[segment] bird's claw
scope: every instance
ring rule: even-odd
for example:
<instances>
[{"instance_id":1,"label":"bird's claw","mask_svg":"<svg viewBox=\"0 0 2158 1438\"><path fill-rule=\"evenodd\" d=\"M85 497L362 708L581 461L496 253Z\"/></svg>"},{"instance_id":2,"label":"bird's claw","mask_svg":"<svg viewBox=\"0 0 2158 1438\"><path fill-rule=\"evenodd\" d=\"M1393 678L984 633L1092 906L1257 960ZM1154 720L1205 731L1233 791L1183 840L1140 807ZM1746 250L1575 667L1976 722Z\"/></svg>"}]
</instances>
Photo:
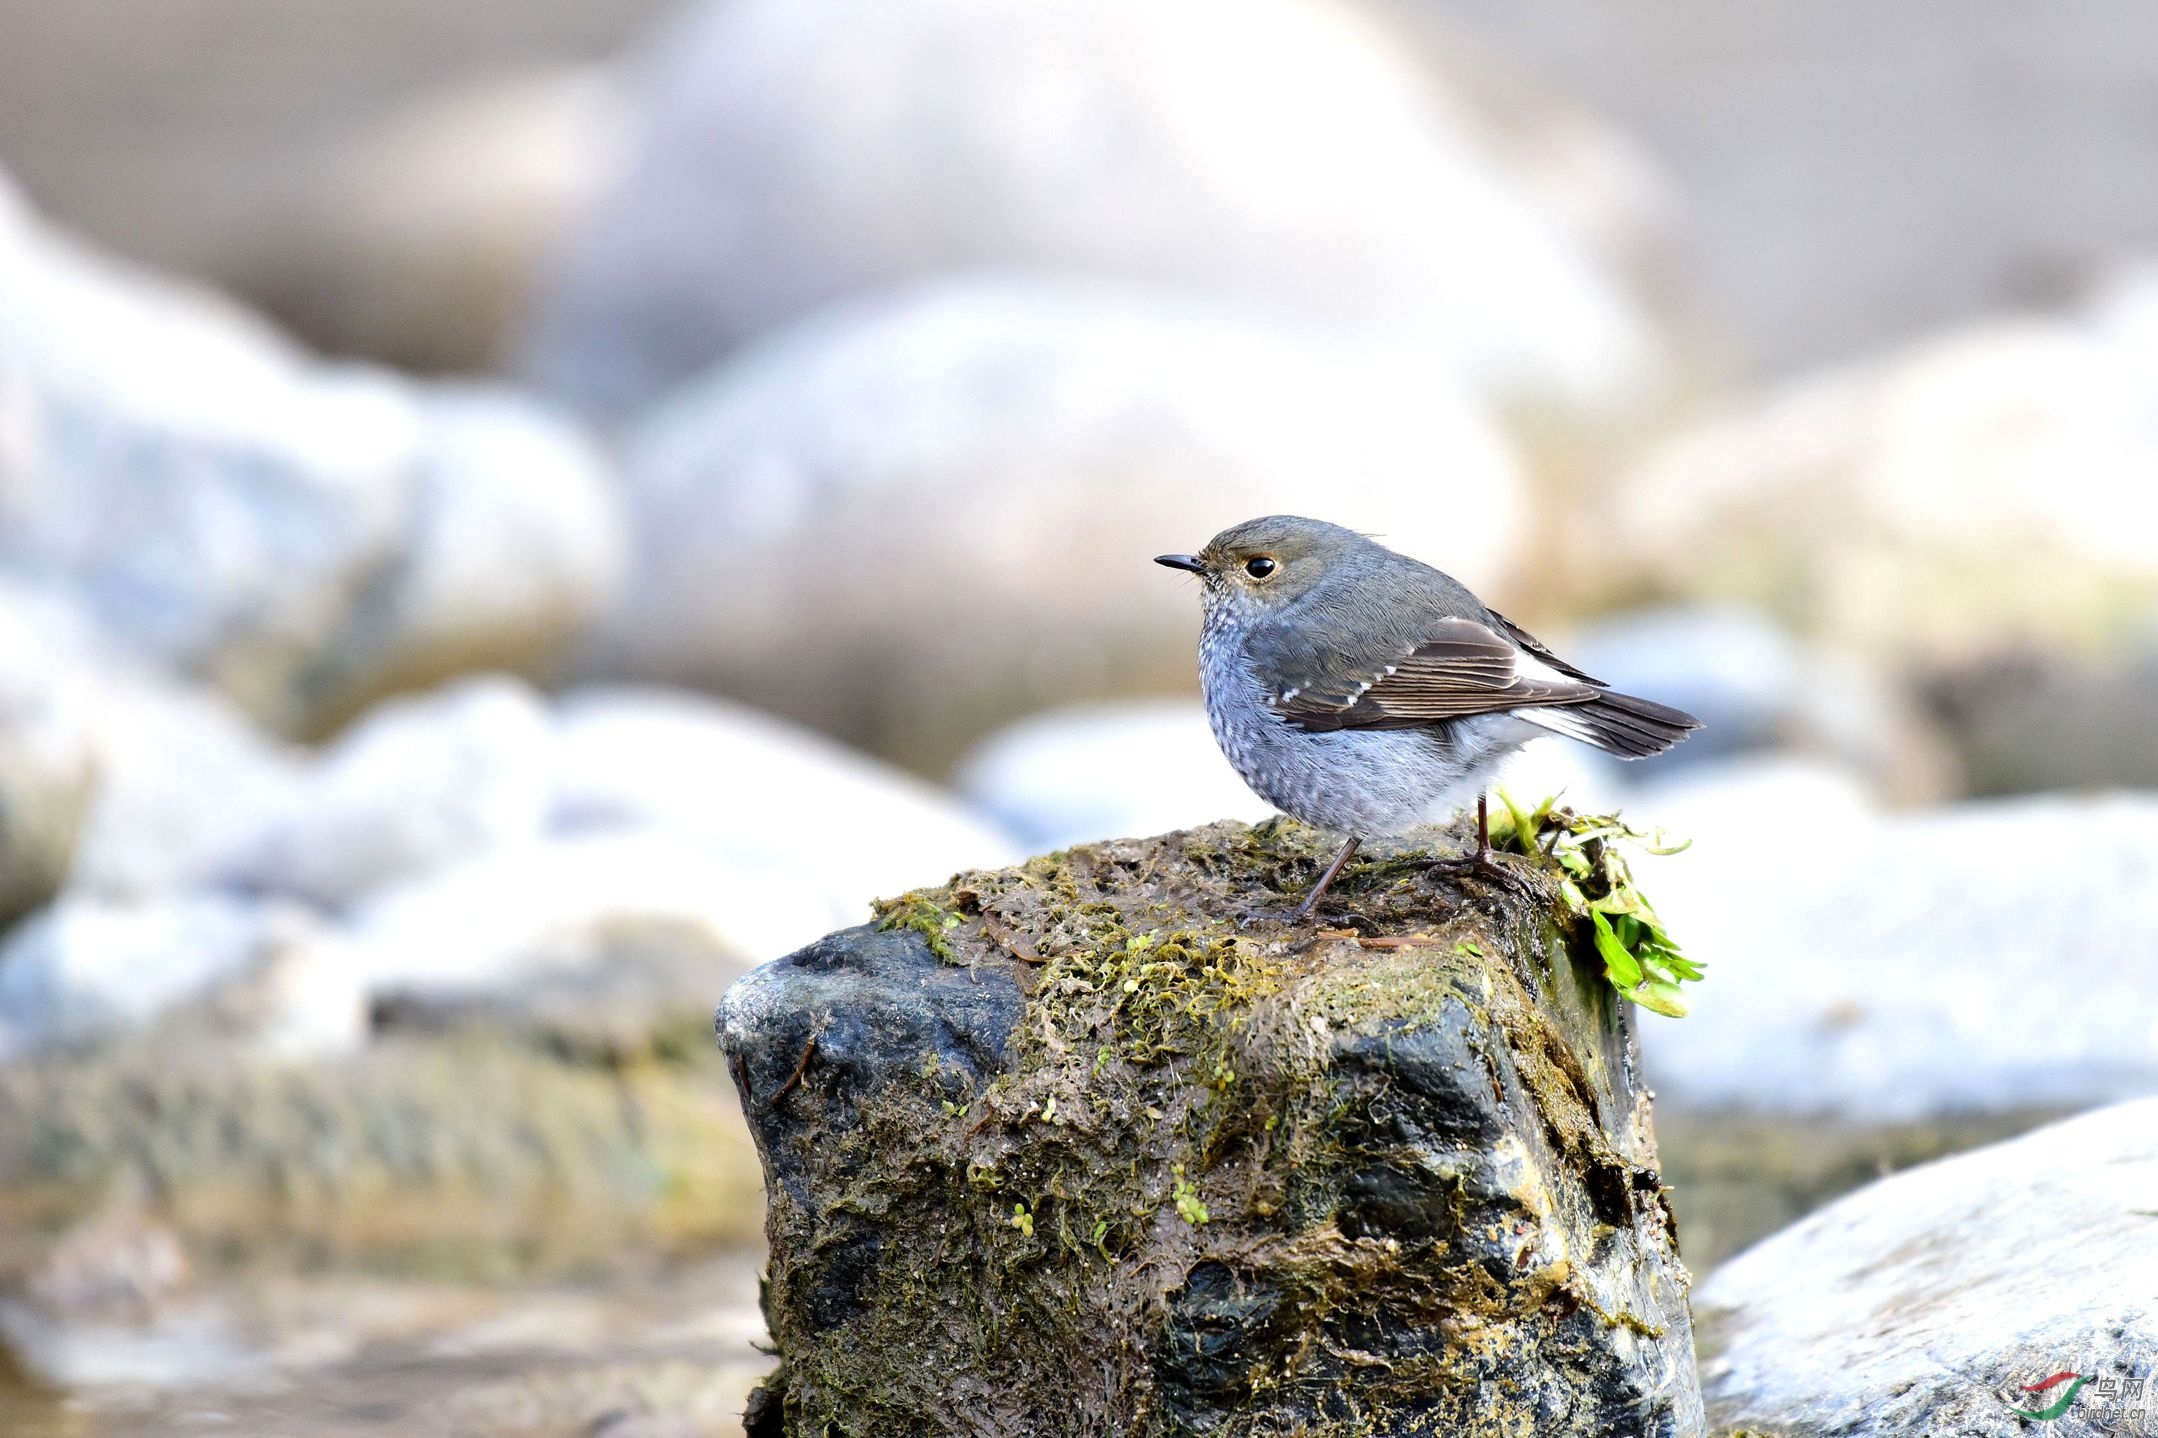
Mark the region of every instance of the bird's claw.
<instances>
[{"instance_id":1,"label":"bird's claw","mask_svg":"<svg viewBox=\"0 0 2158 1438\"><path fill-rule=\"evenodd\" d=\"M1476 877L1522 893L1529 892L1530 885L1527 879L1500 861L1493 851L1484 850L1471 855L1451 859L1422 861L1416 866L1426 872L1458 877Z\"/></svg>"}]
</instances>

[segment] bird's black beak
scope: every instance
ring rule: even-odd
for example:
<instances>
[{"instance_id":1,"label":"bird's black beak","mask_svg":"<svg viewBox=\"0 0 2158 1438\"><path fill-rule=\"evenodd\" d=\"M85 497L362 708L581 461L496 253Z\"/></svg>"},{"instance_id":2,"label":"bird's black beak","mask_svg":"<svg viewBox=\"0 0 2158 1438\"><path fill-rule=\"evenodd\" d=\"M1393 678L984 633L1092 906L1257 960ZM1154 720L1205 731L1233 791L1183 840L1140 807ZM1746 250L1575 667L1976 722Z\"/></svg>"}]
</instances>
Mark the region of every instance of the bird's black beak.
<instances>
[{"instance_id":1,"label":"bird's black beak","mask_svg":"<svg viewBox=\"0 0 2158 1438\"><path fill-rule=\"evenodd\" d=\"M1183 570L1195 574L1204 574L1205 568L1196 556L1185 554L1167 554L1157 556L1154 562L1165 567Z\"/></svg>"}]
</instances>

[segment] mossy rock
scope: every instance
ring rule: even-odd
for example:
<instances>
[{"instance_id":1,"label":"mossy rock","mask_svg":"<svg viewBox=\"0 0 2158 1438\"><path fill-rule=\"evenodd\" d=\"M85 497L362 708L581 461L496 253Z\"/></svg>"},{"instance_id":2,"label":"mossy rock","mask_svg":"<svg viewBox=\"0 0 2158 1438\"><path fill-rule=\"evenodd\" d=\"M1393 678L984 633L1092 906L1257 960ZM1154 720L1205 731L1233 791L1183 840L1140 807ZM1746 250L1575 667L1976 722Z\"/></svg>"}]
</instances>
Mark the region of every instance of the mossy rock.
<instances>
[{"instance_id":1,"label":"mossy rock","mask_svg":"<svg viewBox=\"0 0 2158 1438\"><path fill-rule=\"evenodd\" d=\"M63 1058L0 1068L0 1281L35 1264L68 1229L116 1201L140 1207L172 1230L199 1261L340 1266L427 1276L528 1277L590 1269L636 1254L692 1250L755 1236L755 1166L718 1062L701 1036L692 1050L661 1032L639 1053L550 1052L517 1035L473 1033L385 1041L347 1062L291 1067L209 1053Z\"/></svg>"},{"instance_id":2,"label":"mossy rock","mask_svg":"<svg viewBox=\"0 0 2158 1438\"><path fill-rule=\"evenodd\" d=\"M770 1265L765 1311L782 1365L750 1410L756 1438L880 1438L884 1435L1179 1435L1696 1434L1702 1427L1685 1290L1628 1012L1541 874L1517 859L1518 886L1434 877L1416 860L1460 848L1460 833L1378 845L1345 872L1319 922L1292 926L1283 916L1328 855L1325 836L1282 821L1087 846L889 902L878 925L843 931L747 976L726 995L718 1025L765 1165Z\"/></svg>"}]
</instances>

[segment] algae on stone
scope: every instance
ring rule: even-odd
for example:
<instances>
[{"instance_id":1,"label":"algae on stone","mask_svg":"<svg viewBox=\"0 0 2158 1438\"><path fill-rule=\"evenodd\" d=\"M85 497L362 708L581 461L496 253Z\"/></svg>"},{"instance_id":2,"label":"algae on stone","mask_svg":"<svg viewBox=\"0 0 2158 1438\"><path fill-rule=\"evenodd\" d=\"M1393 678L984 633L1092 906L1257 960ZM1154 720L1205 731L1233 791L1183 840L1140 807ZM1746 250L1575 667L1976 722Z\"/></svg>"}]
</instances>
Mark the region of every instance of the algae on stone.
<instances>
[{"instance_id":1,"label":"algae on stone","mask_svg":"<svg viewBox=\"0 0 2158 1438\"><path fill-rule=\"evenodd\" d=\"M1280 917L1328 854L1322 835L1280 820L1080 847L880 905L880 925L842 932L746 977L727 995L719 1025L765 1165L771 1269L765 1308L783 1364L751 1412L757 1438L873 1438L886 1434L1025 1435L1695 1433L1701 1428L1685 1294L1627 1011L1548 876L1520 863L1520 889L1433 878L1413 845L1381 844L1345 871L1319 924L1293 927Z\"/></svg>"},{"instance_id":2,"label":"algae on stone","mask_svg":"<svg viewBox=\"0 0 2158 1438\"><path fill-rule=\"evenodd\" d=\"M34 1263L59 1235L116 1199L138 1204L177 1235L195 1257L241 1262L332 1264L441 1276L539 1275L606 1262L630 1250L683 1250L749 1237L756 1205L747 1146L707 1043L690 1050L662 1027L644 1051L610 1055L550 1054L512 1036L486 1033L386 1041L346 1063L289 1067L206 1054L59 1058L0 1069L0 1278Z\"/></svg>"}]
</instances>

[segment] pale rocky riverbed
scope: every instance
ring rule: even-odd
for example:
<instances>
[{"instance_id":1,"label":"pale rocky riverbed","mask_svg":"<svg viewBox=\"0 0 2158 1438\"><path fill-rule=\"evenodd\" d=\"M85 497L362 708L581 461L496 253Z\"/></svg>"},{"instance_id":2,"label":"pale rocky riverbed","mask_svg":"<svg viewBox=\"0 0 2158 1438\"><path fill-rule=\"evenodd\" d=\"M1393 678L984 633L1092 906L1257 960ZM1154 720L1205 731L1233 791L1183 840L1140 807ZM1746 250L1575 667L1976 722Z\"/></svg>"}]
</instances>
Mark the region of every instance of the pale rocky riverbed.
<instances>
[{"instance_id":1,"label":"pale rocky riverbed","mask_svg":"<svg viewBox=\"0 0 2158 1438\"><path fill-rule=\"evenodd\" d=\"M347 1275L206 1284L195 1321L175 1323L153 1356L123 1332L105 1336L107 1363L143 1361L229 1373L224 1380L161 1387L145 1383L100 1384L69 1395L35 1384L16 1369L0 1367L0 1430L13 1438L144 1438L181 1432L230 1433L276 1438L395 1438L438 1432L453 1438L659 1438L734 1438L748 1391L771 1363L757 1348L765 1329L756 1308L758 1255L746 1251L651 1272L529 1287L404 1283ZM270 1341L288 1360L275 1368L231 1326L268 1318L281 1325Z\"/></svg>"}]
</instances>

